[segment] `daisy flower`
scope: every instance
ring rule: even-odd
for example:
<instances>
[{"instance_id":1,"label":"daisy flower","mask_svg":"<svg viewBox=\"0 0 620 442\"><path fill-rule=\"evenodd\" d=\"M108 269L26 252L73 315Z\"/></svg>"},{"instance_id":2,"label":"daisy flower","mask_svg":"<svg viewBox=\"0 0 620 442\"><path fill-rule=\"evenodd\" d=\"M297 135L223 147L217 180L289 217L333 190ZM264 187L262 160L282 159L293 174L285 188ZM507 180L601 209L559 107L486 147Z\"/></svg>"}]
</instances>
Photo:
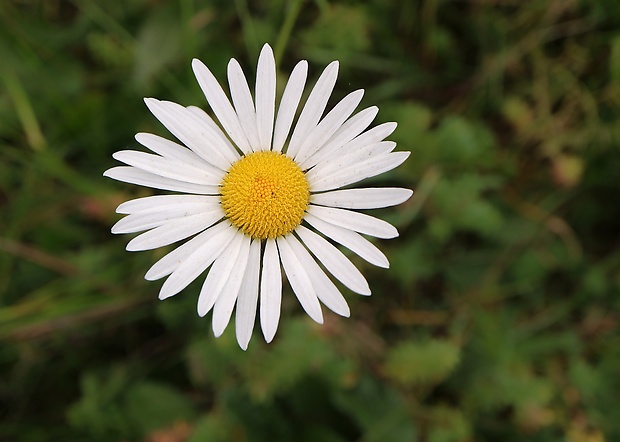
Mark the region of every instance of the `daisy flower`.
<instances>
[{"instance_id":1,"label":"daisy flower","mask_svg":"<svg viewBox=\"0 0 620 442\"><path fill-rule=\"evenodd\" d=\"M332 242L339 243L373 265L389 268L387 257L363 235L386 239L398 236L397 229L385 221L350 209L382 208L399 204L410 198L412 190L399 188L341 188L395 168L408 158L410 152L393 152L396 143L383 140L393 132L397 123L385 123L368 130L379 109L373 106L352 115L363 97L363 90L353 91L323 115L337 78L338 61L329 64L314 85L297 119L295 118L306 83L308 62L300 61L290 75L276 111L276 65L271 47L265 44L259 57L253 98L240 64L231 58L227 71L232 103L210 70L199 59L192 60L193 71L216 119L200 108L146 97L145 103L154 115L182 144L148 133L137 133L136 141L154 153L126 150L116 152L113 157L127 166L112 167L103 174L115 180L178 193L139 198L121 204L116 212L127 215L112 227L113 234L143 232L127 244L127 251L150 250L191 238L164 256L147 271L145 278L152 281L167 277L158 295L161 300L177 294L208 269L199 295L197 309L200 317L213 310L212 325L215 336L222 335L235 309L236 337L241 348L247 349L258 311L265 340L270 343L276 332L280 316L282 289L282 269L303 309L317 323L323 323L321 302L337 314L349 317L349 306L331 277L359 295L371 295L369 285L359 270Z\"/></svg>"}]
</instances>

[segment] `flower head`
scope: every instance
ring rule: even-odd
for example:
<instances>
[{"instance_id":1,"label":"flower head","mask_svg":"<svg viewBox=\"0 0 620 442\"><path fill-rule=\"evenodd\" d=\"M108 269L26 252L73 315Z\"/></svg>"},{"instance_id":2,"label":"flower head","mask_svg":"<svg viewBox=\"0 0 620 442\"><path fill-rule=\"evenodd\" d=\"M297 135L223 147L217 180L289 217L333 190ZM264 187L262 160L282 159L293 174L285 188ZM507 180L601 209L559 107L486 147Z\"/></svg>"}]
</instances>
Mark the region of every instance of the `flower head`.
<instances>
[{"instance_id":1,"label":"flower head","mask_svg":"<svg viewBox=\"0 0 620 442\"><path fill-rule=\"evenodd\" d=\"M267 343L273 339L279 322L282 290L282 268L303 309L317 322L323 322L320 302L339 315L350 316L349 308L342 294L325 271L351 290L362 295L370 295L371 291L365 278L346 256L326 238L342 245L374 265L386 268L390 265L384 254L362 235L384 238L395 238L399 233L390 223L350 209L372 209L400 204L411 196L412 190L399 188L340 189L346 186L395 168L409 157L409 152L392 152L397 144L384 140L396 127L396 123L386 123L367 130L379 110L374 106L352 115L362 98L363 89L350 93L323 116L337 77L338 62L329 63L311 91L299 116L293 125L307 78L307 62L301 61L293 69L276 111L276 67L271 47L265 44L259 57L254 99L239 63L232 58L228 66L228 79L232 103L208 68L196 58L191 65L217 121L200 108L147 98L146 105L157 118L182 144L148 133L137 133L136 140L154 154L128 150L115 152L114 158L128 165L111 168L104 175L120 181L179 193L138 198L121 204L116 212L127 215L112 227L113 234L143 232L127 244L128 251L150 250L191 238L156 262L145 275L147 281L166 277L158 298L164 299L177 294L209 268L198 299L198 314L203 316L213 309L213 329L216 336L222 335L235 309L237 341L244 350L248 347L258 308L262 330Z\"/></svg>"}]
</instances>

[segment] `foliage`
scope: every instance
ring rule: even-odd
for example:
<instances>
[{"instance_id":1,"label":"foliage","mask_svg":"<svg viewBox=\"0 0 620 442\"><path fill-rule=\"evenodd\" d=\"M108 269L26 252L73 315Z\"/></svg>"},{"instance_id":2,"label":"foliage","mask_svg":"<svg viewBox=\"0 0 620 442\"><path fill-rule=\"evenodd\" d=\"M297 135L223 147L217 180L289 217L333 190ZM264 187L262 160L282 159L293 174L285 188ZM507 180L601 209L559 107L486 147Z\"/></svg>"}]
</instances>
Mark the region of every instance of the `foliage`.
<instances>
[{"instance_id":1,"label":"foliage","mask_svg":"<svg viewBox=\"0 0 620 442\"><path fill-rule=\"evenodd\" d=\"M620 415L615 399L620 387L620 216L618 171L620 167L620 8L607 0L460 1L422 0L281 0L269 1L173 0L106 2L91 0L7 0L0 3L0 301L0 439L36 441L227 441L231 440L368 441L546 441L595 442L620 440ZM331 59L342 60L335 100L354 88L366 88L364 104L380 106L379 120L400 123L392 138L413 155L403 167L370 183L415 188L412 200L381 213L401 231L400 239L380 243L393 265L387 272L352 258L368 277L374 296L362 299L347 293L353 314L346 320L327 312L325 325L317 326L302 315L289 287L285 291L280 329L273 344L263 344L258 328L247 352L239 350L232 330L215 340L208 319L196 317L197 286L167 301L156 301L158 284L142 280L143 273L165 250L132 254L123 251L127 239L109 234L118 202L149 193L103 179L101 172L114 164L110 153L135 144L132 135L140 130L166 134L140 101L146 95L201 106L206 105L190 69L191 58L200 57L223 79L227 60L236 56L250 74L263 41L274 45L282 81L296 60L308 58L314 79Z\"/></svg>"}]
</instances>

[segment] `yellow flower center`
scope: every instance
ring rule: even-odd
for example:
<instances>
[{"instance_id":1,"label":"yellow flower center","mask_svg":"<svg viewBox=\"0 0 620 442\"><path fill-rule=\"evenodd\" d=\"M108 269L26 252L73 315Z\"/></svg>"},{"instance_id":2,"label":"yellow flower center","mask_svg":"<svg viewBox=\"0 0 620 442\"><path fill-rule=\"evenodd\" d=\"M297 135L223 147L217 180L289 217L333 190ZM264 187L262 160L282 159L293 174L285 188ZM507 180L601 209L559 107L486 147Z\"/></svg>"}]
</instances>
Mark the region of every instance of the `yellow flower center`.
<instances>
[{"instance_id":1,"label":"yellow flower center","mask_svg":"<svg viewBox=\"0 0 620 442\"><path fill-rule=\"evenodd\" d=\"M309 186L304 173L294 161L281 153L270 151L261 151L246 155L233 164L223 179L220 188L222 205L226 216L233 225L239 228L246 234L256 239L274 238L288 234L301 224L309 199Z\"/></svg>"}]
</instances>

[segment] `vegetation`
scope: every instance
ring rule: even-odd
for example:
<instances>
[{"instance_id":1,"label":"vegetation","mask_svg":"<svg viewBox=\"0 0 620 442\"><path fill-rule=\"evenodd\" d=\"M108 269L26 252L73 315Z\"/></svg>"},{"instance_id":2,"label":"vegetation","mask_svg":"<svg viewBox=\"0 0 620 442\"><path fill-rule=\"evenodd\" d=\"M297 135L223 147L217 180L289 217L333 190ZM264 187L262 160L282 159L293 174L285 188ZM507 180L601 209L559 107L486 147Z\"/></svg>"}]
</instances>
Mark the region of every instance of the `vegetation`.
<instances>
[{"instance_id":1,"label":"vegetation","mask_svg":"<svg viewBox=\"0 0 620 442\"><path fill-rule=\"evenodd\" d=\"M391 441L460 442L472 441L599 442L620 440L620 332L620 4L605 0L332 0L128 0L5 0L0 3L0 361L0 439L10 441ZM380 212L402 232L399 239L379 243L393 265L386 271L352 258L368 278L374 295L364 299L347 292L353 315L347 320L327 312L325 326L313 324L286 287L280 329L273 344L265 345L257 328L247 353L239 349L231 326L220 340L213 337L209 319L196 316L197 284L170 300L157 301L158 283L143 281L144 272L165 250L137 253L123 251L128 238L110 235L117 203L151 192L104 179L101 172L115 164L112 152L137 145L132 135L140 130L169 136L141 102L147 96L206 107L189 65L198 56L223 80L228 58L237 57L251 79L262 43L272 43L279 63L281 85L297 59L308 59L313 79L331 59L342 63L334 101L358 87L366 90L363 106L379 105L379 120L400 123L392 139L413 155L401 168L370 183L414 188L414 197L404 205Z\"/></svg>"}]
</instances>

